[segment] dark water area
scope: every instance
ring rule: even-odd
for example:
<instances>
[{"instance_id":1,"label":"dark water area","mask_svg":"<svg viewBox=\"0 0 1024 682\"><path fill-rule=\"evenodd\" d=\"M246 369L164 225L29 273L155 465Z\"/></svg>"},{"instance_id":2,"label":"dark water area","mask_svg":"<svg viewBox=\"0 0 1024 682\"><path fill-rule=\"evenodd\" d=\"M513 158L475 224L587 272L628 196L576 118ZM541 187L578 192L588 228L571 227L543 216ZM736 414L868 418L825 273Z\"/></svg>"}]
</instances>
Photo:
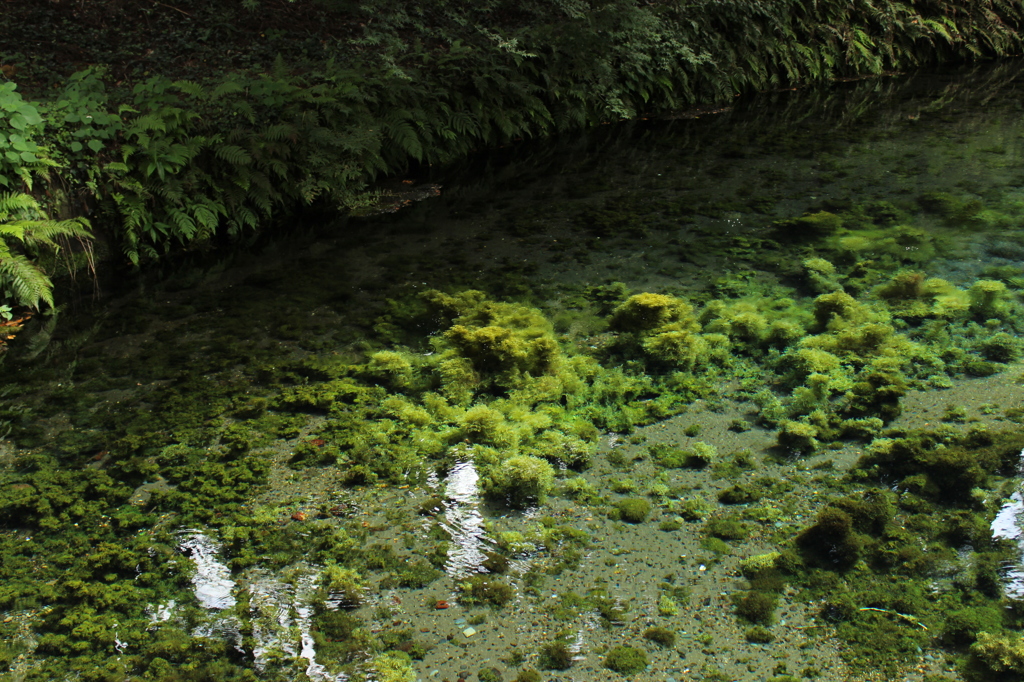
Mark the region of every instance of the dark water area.
<instances>
[{"instance_id":1,"label":"dark water area","mask_svg":"<svg viewBox=\"0 0 1024 682\"><path fill-rule=\"evenodd\" d=\"M738 100L729 107L601 127L584 135L531 141L381 183L381 193L402 210L306 226L231 254L190 255L149 274L118 278L24 333L4 360L0 407L0 554L3 566L0 673L10 679L172 679L182 665L224 679L520 680L698 680L997 679L984 675L1024 673L1024 663L997 664L1001 651L1022 647L1015 520L1024 407L1020 360L1024 355L1024 87L1017 62L968 70L891 76Z\"/></svg>"}]
</instances>

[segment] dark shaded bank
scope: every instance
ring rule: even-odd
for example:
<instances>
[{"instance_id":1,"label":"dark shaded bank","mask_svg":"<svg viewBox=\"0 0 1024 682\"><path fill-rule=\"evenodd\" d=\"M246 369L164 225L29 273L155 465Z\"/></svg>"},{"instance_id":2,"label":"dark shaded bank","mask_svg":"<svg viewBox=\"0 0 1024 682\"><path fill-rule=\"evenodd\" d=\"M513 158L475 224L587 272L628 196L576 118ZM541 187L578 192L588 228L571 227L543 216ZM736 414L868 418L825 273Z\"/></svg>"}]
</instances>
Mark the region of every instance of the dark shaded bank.
<instances>
[{"instance_id":1,"label":"dark shaded bank","mask_svg":"<svg viewBox=\"0 0 1024 682\"><path fill-rule=\"evenodd\" d=\"M7 31L0 44L5 84L0 90L0 182L8 191L33 193L41 206L0 213L1 220L90 217L97 237L135 264L175 249L209 244L291 221L300 208L318 203L333 210L363 210L377 205L381 196L366 189L369 180L419 164L446 163L479 149L642 115L662 115L691 106L722 103L741 93L935 65L999 58L1020 53L1021 7L1016 2L851 3L717 2L635 4L626 0L582 3L426 2L411 6L395 1L264 3L105 3L93 8L8 2L11 23L47 40L16 41L25 31Z\"/></svg>"}]
</instances>

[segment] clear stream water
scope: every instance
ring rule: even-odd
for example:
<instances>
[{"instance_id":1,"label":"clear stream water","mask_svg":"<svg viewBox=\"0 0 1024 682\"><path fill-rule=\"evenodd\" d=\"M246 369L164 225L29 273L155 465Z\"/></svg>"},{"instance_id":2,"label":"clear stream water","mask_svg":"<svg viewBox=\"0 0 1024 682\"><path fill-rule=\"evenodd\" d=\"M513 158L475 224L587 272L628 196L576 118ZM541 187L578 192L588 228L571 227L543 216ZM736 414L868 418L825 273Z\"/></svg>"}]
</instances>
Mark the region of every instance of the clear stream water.
<instances>
[{"instance_id":1,"label":"clear stream water","mask_svg":"<svg viewBox=\"0 0 1024 682\"><path fill-rule=\"evenodd\" d=\"M1016 63L976 71L883 77L817 91L772 93L700 116L609 125L586 135L532 142L483 154L452 168L425 170L392 190L441 185L395 214L349 220L217 261L204 257L166 266L160 275L103 283L99 301L80 299L52 325L26 331L6 363L64 368L33 390L39 404L57 404L72 386L87 386L97 376L115 379L77 399L76 409L148 410L146 395L185 374L208 378L247 371L235 346L242 341L283 363L318 353L358 353L359 338L392 298L431 288L480 288L495 298L524 299L553 318L560 333L577 333L580 322L563 314L586 287L622 281L633 291L663 291L693 297L724 295L746 282L785 283L794 273L778 269L781 253L763 250L774 221L864 204L897 206L928 239L873 237L843 246L858 259L893 262L963 286L998 269L1008 279L1024 276L1024 80ZM373 532L372 541L400 545L409 531L423 547L440 538L448 543L441 578L422 589L376 589L357 613L377 630L402 622L433 648L414 667L420 680L450 680L492 665L512 680L518 665L512 651L536 666L540 644L568 629L574 666L545 677L582 681L620 678L601 666L600 647L624 642L641 645L640 630L659 621L658 584L667 572L691 590L689 605L671 622L681 639L675 650L651 649L646 680L765 679L782 666L792 674L817 669L819 681L847 679L836 642L813 628L813 609L792 597L780 608L773 645L747 643L727 601L738 588L737 559L774 548L775 531L794 533L812 520L821 487L794 472L800 498L727 559L707 553L694 529L667 535L650 523L628 528L561 497L523 513L490 507L481 496L473 460L454 453L457 464L417 487L345 490L327 473L275 468L269 487L253 494L252 507L289 512L343 500ZM240 641L239 631L252 632L256 669L296 658L296 679L345 679L315 649L310 622L318 566L305 566L285 578L253 570L231 573L213 529L188 528L180 531L180 550L194 563L193 598L209 617L193 631ZM457 584L481 569L501 533L526 532L547 514L592 535L577 565L531 590L524 582L544 549L527 538L513 543L510 573L516 591L512 606L493 612L459 606ZM723 411L695 405L687 414L640 430L648 442L692 443L685 427L701 422L701 440L763 452L774 443L772 433L758 428L740 434L729 429L729 418L750 415L750 405L728 403ZM931 423L950 399L959 402L975 420L993 421L992 402L1002 410L1020 405L1020 390L999 377L957 393L908 397L903 422ZM592 612L566 623L552 617L561 595L599 585L631 611L623 625L603 630ZM920 208L916 199L932 191L981 202L987 212L969 225L954 225ZM605 434L587 479L600 489L624 474L607 462L608 454L628 445L624 436ZM81 426L60 409L42 413L34 446L44 448ZM432 515L408 531L399 522L430 496L445 498L431 538ZM999 493L1009 499L997 532L1011 539L1022 496L1011 485ZM720 485L702 473L685 471L668 482L713 492ZM950 675L939 654L930 655L904 679L919 679L923 671ZM152 607L154 623L176 618L175 600ZM828 454L839 465L857 458L857 444ZM644 484L658 477L648 463L627 473ZM278 465L297 442L293 437L274 445ZM23 443L7 442L3 454L7 467ZM1007 577L1019 592L1019 573Z\"/></svg>"}]
</instances>

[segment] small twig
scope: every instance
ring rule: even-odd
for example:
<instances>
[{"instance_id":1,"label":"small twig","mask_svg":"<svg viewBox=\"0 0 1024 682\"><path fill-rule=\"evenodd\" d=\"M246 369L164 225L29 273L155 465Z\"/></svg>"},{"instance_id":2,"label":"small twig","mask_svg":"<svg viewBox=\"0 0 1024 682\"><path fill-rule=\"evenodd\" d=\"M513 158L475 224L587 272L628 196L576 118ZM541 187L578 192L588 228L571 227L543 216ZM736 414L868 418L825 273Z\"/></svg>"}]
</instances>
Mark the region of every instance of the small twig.
<instances>
[{"instance_id":1,"label":"small twig","mask_svg":"<svg viewBox=\"0 0 1024 682\"><path fill-rule=\"evenodd\" d=\"M191 16L189 13L176 7L160 2L153 0L154 4L156 4L172 9L181 13L186 16Z\"/></svg>"},{"instance_id":2,"label":"small twig","mask_svg":"<svg viewBox=\"0 0 1024 682\"><path fill-rule=\"evenodd\" d=\"M911 615L901 613L891 610L873 607L863 607L858 609L860 611L871 611L892 614L904 619L911 623L919 626L926 631L929 629L917 618Z\"/></svg>"}]
</instances>

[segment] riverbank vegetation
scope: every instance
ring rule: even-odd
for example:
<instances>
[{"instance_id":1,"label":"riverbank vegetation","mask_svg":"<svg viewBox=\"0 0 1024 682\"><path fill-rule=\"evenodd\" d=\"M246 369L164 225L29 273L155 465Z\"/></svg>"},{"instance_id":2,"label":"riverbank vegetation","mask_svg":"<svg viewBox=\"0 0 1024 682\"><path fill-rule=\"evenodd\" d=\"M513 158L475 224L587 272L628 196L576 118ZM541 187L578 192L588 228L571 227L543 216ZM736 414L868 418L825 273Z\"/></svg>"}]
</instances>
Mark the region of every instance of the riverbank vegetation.
<instances>
[{"instance_id":1,"label":"riverbank vegetation","mask_svg":"<svg viewBox=\"0 0 1024 682\"><path fill-rule=\"evenodd\" d=\"M1021 53L1021 8L1012 2L864 3L831 2L807 8L789 3L636 3L620 0L592 3L517 3L514 9L498 1L468 3L444 0L413 5L387 0L315 3L249 2L240 3L104 3L88 6L10 2L5 8L12 29L0 41L0 184L8 194L31 193L51 220L90 218L102 252L137 265L172 250L228 242L288 221L313 204L332 212L371 207L381 199L367 188L374 177L463 157L471 151L638 116L666 115L694 105L718 105L749 92ZM29 34L40 39L26 43L13 36Z\"/></svg>"}]
</instances>

